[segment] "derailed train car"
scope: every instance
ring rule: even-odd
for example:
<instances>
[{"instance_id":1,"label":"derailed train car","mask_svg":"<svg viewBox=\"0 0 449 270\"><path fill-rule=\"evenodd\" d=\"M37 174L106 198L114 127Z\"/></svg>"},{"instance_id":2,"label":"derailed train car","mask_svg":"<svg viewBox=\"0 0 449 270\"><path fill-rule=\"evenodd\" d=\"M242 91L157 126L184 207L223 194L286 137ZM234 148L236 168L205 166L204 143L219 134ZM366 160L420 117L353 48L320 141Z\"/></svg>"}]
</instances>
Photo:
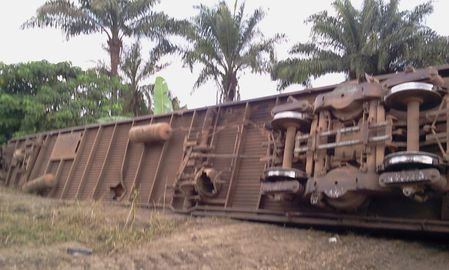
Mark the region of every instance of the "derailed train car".
<instances>
[{"instance_id":1,"label":"derailed train car","mask_svg":"<svg viewBox=\"0 0 449 270\"><path fill-rule=\"evenodd\" d=\"M126 202L133 200L142 206L159 207L186 214L222 216L273 222L403 230L412 231L449 232L449 190L448 179L449 143L449 101L447 93L449 85L449 65L367 78L364 83L348 82L343 84L268 97L155 116L148 116L120 122L85 126L47 132L11 140L2 148L0 162L1 177L4 184L53 198Z\"/></svg>"}]
</instances>

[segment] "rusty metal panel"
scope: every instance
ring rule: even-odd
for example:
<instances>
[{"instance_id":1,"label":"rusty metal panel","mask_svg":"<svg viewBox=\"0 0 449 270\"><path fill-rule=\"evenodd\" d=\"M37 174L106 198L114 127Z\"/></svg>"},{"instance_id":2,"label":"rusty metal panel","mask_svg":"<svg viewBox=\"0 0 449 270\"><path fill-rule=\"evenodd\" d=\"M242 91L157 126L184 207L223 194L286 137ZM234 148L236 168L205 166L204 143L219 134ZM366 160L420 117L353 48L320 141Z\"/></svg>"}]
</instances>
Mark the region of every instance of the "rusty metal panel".
<instances>
[{"instance_id":1,"label":"rusty metal panel","mask_svg":"<svg viewBox=\"0 0 449 270\"><path fill-rule=\"evenodd\" d=\"M125 182L126 189L130 191L125 194L125 200L129 199L131 198L132 190L137 189L138 185L138 178L140 174L142 168L142 164L144 160L146 155L145 155L148 148L146 144L140 143L130 142L128 139L127 143L128 143L126 151L125 149L126 157L123 162L123 175ZM152 124L152 119L148 120L135 121L133 127L144 125Z\"/></svg>"},{"instance_id":2,"label":"rusty metal panel","mask_svg":"<svg viewBox=\"0 0 449 270\"><path fill-rule=\"evenodd\" d=\"M259 127L248 127L246 133L243 143L242 155L252 156L249 158L241 158L240 161L238 175L237 173L235 188L231 192L231 202L230 206L234 207L255 209L259 200L260 182L260 178L263 172L264 164L259 159L265 154L265 150L262 145L265 138L261 136Z\"/></svg>"},{"instance_id":3,"label":"rusty metal panel","mask_svg":"<svg viewBox=\"0 0 449 270\"><path fill-rule=\"evenodd\" d=\"M43 175L48 168L50 163L50 154L52 150L56 140L56 136L52 136L48 135L42 143L39 150L40 150L38 157L40 162L34 162L34 167L29 169L30 171L26 172L27 166L31 161L30 159L34 156L33 153L33 145L32 147L33 140L30 139L20 140L16 146L16 151L19 150L25 153L24 159L20 162L16 162L15 166L12 169L11 181L10 184L16 185L22 185L31 179L26 176L31 176L34 170L36 170L36 175ZM40 138L36 138L37 141Z\"/></svg>"},{"instance_id":4,"label":"rusty metal panel","mask_svg":"<svg viewBox=\"0 0 449 270\"><path fill-rule=\"evenodd\" d=\"M163 144L157 143L152 144L156 149L160 149L159 155L157 159L157 163L154 164L153 171L154 169L153 177L151 180L151 185L147 195L146 203L154 206L160 204L160 199L162 196L162 194L165 190L165 182L163 178L163 162L166 161L168 148L170 147L170 139L169 142ZM154 119L153 123L158 123L163 122L168 123L171 125L173 121L174 115L172 114L163 118Z\"/></svg>"},{"instance_id":5,"label":"rusty metal panel","mask_svg":"<svg viewBox=\"0 0 449 270\"><path fill-rule=\"evenodd\" d=\"M113 191L112 193L111 188L120 184L122 180L121 177L121 170L128 138L128 132L131 127L132 122L125 123L119 124L117 126L116 132L112 146L108 155L108 160L105 165L103 169L102 177L98 185L97 192L93 198L103 200L112 200L114 196Z\"/></svg>"},{"instance_id":6,"label":"rusty metal panel","mask_svg":"<svg viewBox=\"0 0 449 270\"><path fill-rule=\"evenodd\" d=\"M44 168L43 168L46 157L46 156L50 154L48 147L48 143L51 136L52 135L46 135L43 139L42 146L39 152L33 167L30 174L30 179L33 179L41 175Z\"/></svg>"},{"instance_id":7,"label":"rusty metal panel","mask_svg":"<svg viewBox=\"0 0 449 270\"><path fill-rule=\"evenodd\" d=\"M143 158L141 166L142 168L141 176L136 184L136 188L138 189L138 202L142 204L149 204L151 191L154 183L158 165L159 160L161 156L163 148L163 144L152 144L150 145L145 145L145 155ZM158 120L154 121L157 122Z\"/></svg>"},{"instance_id":8,"label":"rusty metal panel","mask_svg":"<svg viewBox=\"0 0 449 270\"><path fill-rule=\"evenodd\" d=\"M42 159L43 161L37 174L38 175L43 175L48 169L49 165L51 161L50 156L53 148L57 139L57 134L50 136L47 137L47 141L44 142L43 149L44 154Z\"/></svg>"},{"instance_id":9,"label":"rusty metal panel","mask_svg":"<svg viewBox=\"0 0 449 270\"><path fill-rule=\"evenodd\" d=\"M103 127L101 133L99 134L97 146L95 148L88 166L85 176L84 182L79 191L77 198L82 199L90 199L93 193L96 184L96 180L99 176L101 172L103 162L106 157L107 150L114 130L114 126Z\"/></svg>"},{"instance_id":10,"label":"rusty metal panel","mask_svg":"<svg viewBox=\"0 0 449 270\"><path fill-rule=\"evenodd\" d=\"M158 172L158 176L156 179L156 183L153 187L152 193L149 201L151 205L166 207L170 202L171 191L168 187L172 186L176 175L176 169L173 168L172 164L179 164L182 157L184 138L186 135L186 130L190 121L189 117L184 117L174 116L171 122L174 129L171 139L165 143L164 156L163 154Z\"/></svg>"},{"instance_id":11,"label":"rusty metal panel","mask_svg":"<svg viewBox=\"0 0 449 270\"><path fill-rule=\"evenodd\" d=\"M127 143L127 147L125 150L125 157L122 163L123 170L121 173L123 176L123 180L124 186L128 192L127 193L126 197L129 198L131 194L131 190L136 187L135 183L137 175L138 175L141 168L146 150L151 149L151 145L149 146L142 143L130 142L128 138ZM152 120L145 120L141 121L135 122L133 126L146 125L152 123Z\"/></svg>"},{"instance_id":12,"label":"rusty metal panel","mask_svg":"<svg viewBox=\"0 0 449 270\"><path fill-rule=\"evenodd\" d=\"M260 191L260 178L262 175L264 167L264 163L260 161L266 153L266 146L263 145L266 139L266 132L264 128L264 123L271 117L270 112L275 102L264 102L251 107L249 115L249 123L244 127L242 141L242 150L241 154L250 158L240 158L238 166L238 172L236 178L235 188L230 191L231 195L230 200L230 206L238 208L245 208L254 209L258 208L258 204Z\"/></svg>"},{"instance_id":13,"label":"rusty metal panel","mask_svg":"<svg viewBox=\"0 0 449 270\"><path fill-rule=\"evenodd\" d=\"M53 161L51 159L46 170L44 174L51 174L55 176L55 177L59 176L58 174L58 170L60 167L61 163L58 159L58 161ZM55 180L58 181L58 179Z\"/></svg>"},{"instance_id":14,"label":"rusty metal panel","mask_svg":"<svg viewBox=\"0 0 449 270\"><path fill-rule=\"evenodd\" d=\"M93 146L98 129L92 129L94 128L85 130L83 137L83 140L85 140L84 144L82 148L78 150L77 155L79 155L79 162L74 164L73 173L70 179L67 184L62 197L68 199L75 199L82 177L84 171L88 165L88 158Z\"/></svg>"},{"instance_id":15,"label":"rusty metal panel","mask_svg":"<svg viewBox=\"0 0 449 270\"><path fill-rule=\"evenodd\" d=\"M226 111L223 109L224 113L220 115L220 120L217 126L216 136L214 144L216 154L220 154L224 155L227 154L232 155L233 153L235 142L237 138L238 128L239 123L235 122L231 124L230 123L226 123L222 120L226 118ZM231 178L231 168L232 158L212 158L211 161L214 169L222 172L222 178L226 181L221 188L222 190L219 195L217 199L223 200L223 206L227 196ZM241 115L242 110L235 112L237 115Z\"/></svg>"},{"instance_id":16,"label":"rusty metal panel","mask_svg":"<svg viewBox=\"0 0 449 270\"><path fill-rule=\"evenodd\" d=\"M56 198L60 198L61 195L63 191L64 187L68 180L69 181L70 181L69 176L70 169L75 161L71 160L63 160L65 161L61 161L60 170L59 174L56 177L57 182L56 186L52 192L51 197Z\"/></svg>"},{"instance_id":17,"label":"rusty metal panel","mask_svg":"<svg viewBox=\"0 0 449 270\"><path fill-rule=\"evenodd\" d=\"M76 132L74 133L60 134L57 138L51 154L50 160L52 160L73 159L75 157L76 153L82 134L81 132Z\"/></svg>"},{"instance_id":18,"label":"rusty metal panel","mask_svg":"<svg viewBox=\"0 0 449 270\"><path fill-rule=\"evenodd\" d=\"M21 149L21 147L24 143L24 141L23 140L19 140L14 143L14 149L12 158L10 163L7 167L7 169L6 184L10 186L17 186L17 182L20 180L20 175L21 175L19 166L20 166L19 162L16 160L15 155L16 151Z\"/></svg>"}]
</instances>

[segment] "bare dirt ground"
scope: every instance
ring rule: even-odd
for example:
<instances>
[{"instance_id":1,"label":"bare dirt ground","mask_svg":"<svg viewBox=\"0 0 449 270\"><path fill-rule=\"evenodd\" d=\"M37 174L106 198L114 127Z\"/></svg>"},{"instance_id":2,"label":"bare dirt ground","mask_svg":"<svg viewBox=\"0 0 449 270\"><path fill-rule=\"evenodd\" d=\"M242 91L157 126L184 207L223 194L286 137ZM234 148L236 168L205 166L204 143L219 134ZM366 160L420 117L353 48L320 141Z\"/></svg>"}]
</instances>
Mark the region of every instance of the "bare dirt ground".
<instances>
[{"instance_id":1,"label":"bare dirt ground","mask_svg":"<svg viewBox=\"0 0 449 270\"><path fill-rule=\"evenodd\" d=\"M278 225L256 223L216 218L198 218L142 209L138 209L134 218L128 218L132 208L91 202L79 203L44 199L0 188L0 269L449 269L449 245L445 240L431 241L422 238L413 240L387 235L368 236L368 232L342 233L312 229L286 227ZM67 248L79 247L91 249L92 255L68 255Z\"/></svg>"}]
</instances>

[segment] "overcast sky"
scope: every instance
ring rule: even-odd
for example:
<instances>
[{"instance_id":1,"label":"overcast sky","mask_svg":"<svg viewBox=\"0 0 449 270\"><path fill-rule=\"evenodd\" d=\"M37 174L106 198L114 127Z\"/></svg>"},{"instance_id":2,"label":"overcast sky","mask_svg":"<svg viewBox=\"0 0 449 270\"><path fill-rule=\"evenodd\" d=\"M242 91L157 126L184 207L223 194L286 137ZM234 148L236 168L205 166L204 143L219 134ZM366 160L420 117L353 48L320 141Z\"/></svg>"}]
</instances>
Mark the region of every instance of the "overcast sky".
<instances>
[{"instance_id":1,"label":"overcast sky","mask_svg":"<svg viewBox=\"0 0 449 270\"><path fill-rule=\"evenodd\" d=\"M36 9L46 1L42 0L2 0L0 11L0 61L8 64L31 61L46 60L54 63L64 61L68 61L85 69L96 66L99 60L109 63L108 55L102 48L106 41L106 37L100 34L79 36L67 40L61 30L48 28L20 30L20 25L35 14ZM265 10L266 16L260 25L260 29L267 38L277 33L285 33L288 40L277 46L277 55L279 59L287 57L287 52L292 45L298 42L306 42L310 36L310 26L303 23L308 16L326 9L332 12L331 6L332 0L301 1L246 0L246 10L248 14L255 8L260 7ZM193 85L196 79L197 72L191 73L189 69L182 67L182 63L175 56L164 59L170 62L170 66L155 75L160 75L165 78L172 92L180 99L182 104L187 104L189 108L200 107L215 104L216 88L213 82L207 84L191 93ZM241 98L245 99L276 94L276 82L272 82L269 75L255 75L248 73L240 75ZM162 10L169 15L176 18L192 18L197 11L192 7L200 3L211 6L217 4L219 0L162 0L157 9ZM447 25L447 19L449 8L449 1L434 0L434 13L426 20L426 24L435 30L440 34L449 36L449 29ZM340 75L336 74L323 77L313 83L313 87L337 83L344 78ZM426 1L412 0L401 0L401 9L409 9ZM301 86L290 86L287 91L300 90ZM353 4L359 8L363 0L353 0ZM229 0L226 2L233 4L235 0Z\"/></svg>"}]
</instances>

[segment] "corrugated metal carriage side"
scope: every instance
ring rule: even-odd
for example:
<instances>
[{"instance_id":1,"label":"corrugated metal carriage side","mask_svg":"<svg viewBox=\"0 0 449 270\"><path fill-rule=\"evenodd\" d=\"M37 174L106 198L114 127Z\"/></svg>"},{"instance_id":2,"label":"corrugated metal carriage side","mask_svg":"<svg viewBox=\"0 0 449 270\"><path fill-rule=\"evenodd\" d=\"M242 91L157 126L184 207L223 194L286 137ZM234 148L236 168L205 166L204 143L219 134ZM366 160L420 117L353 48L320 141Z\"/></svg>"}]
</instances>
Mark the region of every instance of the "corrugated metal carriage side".
<instances>
[{"instance_id":1,"label":"corrugated metal carriage side","mask_svg":"<svg viewBox=\"0 0 449 270\"><path fill-rule=\"evenodd\" d=\"M171 209L176 212L198 215L216 215L275 222L441 232L449 232L449 212L448 187L446 171L449 149L447 142L449 135L447 90L449 83L449 65L439 67L367 78L367 82L359 83L351 82L340 85L320 88L154 116L148 116L106 124L97 124L41 133L11 140L2 149L2 178L5 185L21 188L26 184L42 195L61 199L98 200L126 202L133 199L141 206ZM56 181L50 183L45 175L51 175Z\"/></svg>"}]
</instances>

